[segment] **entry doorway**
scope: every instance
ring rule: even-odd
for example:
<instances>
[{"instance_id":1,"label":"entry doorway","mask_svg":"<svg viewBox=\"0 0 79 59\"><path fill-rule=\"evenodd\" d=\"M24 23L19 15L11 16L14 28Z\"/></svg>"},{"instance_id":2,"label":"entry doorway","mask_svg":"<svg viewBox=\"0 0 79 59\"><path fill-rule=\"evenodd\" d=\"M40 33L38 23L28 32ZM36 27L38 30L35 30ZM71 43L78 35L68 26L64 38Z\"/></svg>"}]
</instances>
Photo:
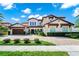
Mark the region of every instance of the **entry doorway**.
<instances>
[{"instance_id":1,"label":"entry doorway","mask_svg":"<svg viewBox=\"0 0 79 59\"><path fill-rule=\"evenodd\" d=\"M31 29L31 34L35 34L35 30L33 29Z\"/></svg>"}]
</instances>

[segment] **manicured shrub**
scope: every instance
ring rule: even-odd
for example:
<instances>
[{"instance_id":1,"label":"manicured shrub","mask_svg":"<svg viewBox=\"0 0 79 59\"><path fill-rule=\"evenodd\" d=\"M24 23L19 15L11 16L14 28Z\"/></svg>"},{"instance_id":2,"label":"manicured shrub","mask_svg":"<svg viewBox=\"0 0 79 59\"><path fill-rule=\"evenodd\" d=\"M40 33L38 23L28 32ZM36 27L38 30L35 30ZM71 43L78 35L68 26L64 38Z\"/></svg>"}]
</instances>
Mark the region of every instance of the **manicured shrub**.
<instances>
[{"instance_id":1,"label":"manicured shrub","mask_svg":"<svg viewBox=\"0 0 79 59\"><path fill-rule=\"evenodd\" d=\"M79 34L71 34L70 37L73 38L79 38Z\"/></svg>"},{"instance_id":2,"label":"manicured shrub","mask_svg":"<svg viewBox=\"0 0 79 59\"><path fill-rule=\"evenodd\" d=\"M37 38L34 39L35 43L40 44L41 43L39 39Z\"/></svg>"},{"instance_id":3,"label":"manicured shrub","mask_svg":"<svg viewBox=\"0 0 79 59\"><path fill-rule=\"evenodd\" d=\"M65 35L68 37L73 38L76 39L74 38L79 38L79 32L69 32L69 33Z\"/></svg>"},{"instance_id":4,"label":"manicured shrub","mask_svg":"<svg viewBox=\"0 0 79 59\"><path fill-rule=\"evenodd\" d=\"M48 31L47 36L66 36L64 35L68 32L49 32Z\"/></svg>"},{"instance_id":5,"label":"manicured shrub","mask_svg":"<svg viewBox=\"0 0 79 59\"><path fill-rule=\"evenodd\" d=\"M10 43L10 39L7 38L3 40L5 44L6 43Z\"/></svg>"},{"instance_id":6,"label":"manicured shrub","mask_svg":"<svg viewBox=\"0 0 79 59\"><path fill-rule=\"evenodd\" d=\"M45 36L44 32L40 32L39 35L44 36Z\"/></svg>"},{"instance_id":7,"label":"manicured shrub","mask_svg":"<svg viewBox=\"0 0 79 59\"><path fill-rule=\"evenodd\" d=\"M14 42L15 44L20 43L20 39L14 39Z\"/></svg>"},{"instance_id":8,"label":"manicured shrub","mask_svg":"<svg viewBox=\"0 0 79 59\"><path fill-rule=\"evenodd\" d=\"M48 32L47 35L50 36L61 36L66 37L77 38L78 37L79 39L79 32Z\"/></svg>"},{"instance_id":9,"label":"manicured shrub","mask_svg":"<svg viewBox=\"0 0 79 59\"><path fill-rule=\"evenodd\" d=\"M24 43L30 43L30 42L29 38L25 38L24 41Z\"/></svg>"}]
</instances>

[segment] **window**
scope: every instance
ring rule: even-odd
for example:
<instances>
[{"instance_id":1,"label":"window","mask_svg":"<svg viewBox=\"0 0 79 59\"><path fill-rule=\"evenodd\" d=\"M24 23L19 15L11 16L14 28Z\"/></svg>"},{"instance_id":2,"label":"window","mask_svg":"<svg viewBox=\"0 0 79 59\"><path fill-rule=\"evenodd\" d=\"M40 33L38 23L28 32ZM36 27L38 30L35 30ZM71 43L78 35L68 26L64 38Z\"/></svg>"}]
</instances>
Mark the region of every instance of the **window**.
<instances>
[{"instance_id":1,"label":"window","mask_svg":"<svg viewBox=\"0 0 79 59\"><path fill-rule=\"evenodd\" d=\"M56 27L52 27L51 29L50 27L50 32L56 32Z\"/></svg>"},{"instance_id":2,"label":"window","mask_svg":"<svg viewBox=\"0 0 79 59\"><path fill-rule=\"evenodd\" d=\"M31 25L31 22L29 22L30 24L28 25Z\"/></svg>"},{"instance_id":3,"label":"window","mask_svg":"<svg viewBox=\"0 0 79 59\"><path fill-rule=\"evenodd\" d=\"M64 32L68 32L68 27L66 27L62 26L62 31Z\"/></svg>"},{"instance_id":4,"label":"window","mask_svg":"<svg viewBox=\"0 0 79 59\"><path fill-rule=\"evenodd\" d=\"M36 22L30 22L30 26L36 26Z\"/></svg>"}]
</instances>

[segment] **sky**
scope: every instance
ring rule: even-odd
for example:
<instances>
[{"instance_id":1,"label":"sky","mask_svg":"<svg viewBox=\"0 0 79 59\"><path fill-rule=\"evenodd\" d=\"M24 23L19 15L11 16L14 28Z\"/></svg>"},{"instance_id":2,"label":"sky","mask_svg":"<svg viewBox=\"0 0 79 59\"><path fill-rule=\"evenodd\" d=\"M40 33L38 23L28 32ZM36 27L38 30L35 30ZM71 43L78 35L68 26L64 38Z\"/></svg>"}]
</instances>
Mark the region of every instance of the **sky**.
<instances>
[{"instance_id":1,"label":"sky","mask_svg":"<svg viewBox=\"0 0 79 59\"><path fill-rule=\"evenodd\" d=\"M77 3L72 4L74 3L0 3L0 13L2 13L4 17L4 21L12 23L16 23L17 22L22 23L27 21L28 19L33 17L39 19L43 19L41 18L48 15L52 15L50 14L57 16L61 17L60 16L66 17L66 19L64 19L73 23L75 23L76 19L75 18L79 13L79 4Z\"/></svg>"}]
</instances>

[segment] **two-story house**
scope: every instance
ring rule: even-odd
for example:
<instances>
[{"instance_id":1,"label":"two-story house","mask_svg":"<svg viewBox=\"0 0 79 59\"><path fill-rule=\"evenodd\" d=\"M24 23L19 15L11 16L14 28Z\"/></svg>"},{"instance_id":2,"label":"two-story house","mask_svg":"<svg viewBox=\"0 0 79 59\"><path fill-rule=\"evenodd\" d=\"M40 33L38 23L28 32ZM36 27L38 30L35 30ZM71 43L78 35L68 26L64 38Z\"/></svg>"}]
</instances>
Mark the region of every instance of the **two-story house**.
<instances>
[{"instance_id":1,"label":"two-story house","mask_svg":"<svg viewBox=\"0 0 79 59\"><path fill-rule=\"evenodd\" d=\"M74 29L74 24L70 22L65 20L65 17L58 17L54 15L47 15L49 16L42 17L42 19L31 18L26 21L28 22L22 23L23 24L17 23L12 25L9 23L0 23L1 26L7 26L10 30L9 29L10 34L13 34L11 35L16 34L14 35L21 34L27 34L27 33L31 34L35 34L37 32L35 31L40 31L45 33L46 34L49 32L72 32L73 27Z\"/></svg>"},{"instance_id":2,"label":"two-story house","mask_svg":"<svg viewBox=\"0 0 79 59\"><path fill-rule=\"evenodd\" d=\"M73 27L74 27L74 24L70 22L65 20L65 17L58 17L53 15L49 15L47 16L46 16L41 19L32 18L28 19L28 28L27 28L29 33L34 34L36 30L44 32L46 35L47 33L48 32L71 32Z\"/></svg>"}]
</instances>

